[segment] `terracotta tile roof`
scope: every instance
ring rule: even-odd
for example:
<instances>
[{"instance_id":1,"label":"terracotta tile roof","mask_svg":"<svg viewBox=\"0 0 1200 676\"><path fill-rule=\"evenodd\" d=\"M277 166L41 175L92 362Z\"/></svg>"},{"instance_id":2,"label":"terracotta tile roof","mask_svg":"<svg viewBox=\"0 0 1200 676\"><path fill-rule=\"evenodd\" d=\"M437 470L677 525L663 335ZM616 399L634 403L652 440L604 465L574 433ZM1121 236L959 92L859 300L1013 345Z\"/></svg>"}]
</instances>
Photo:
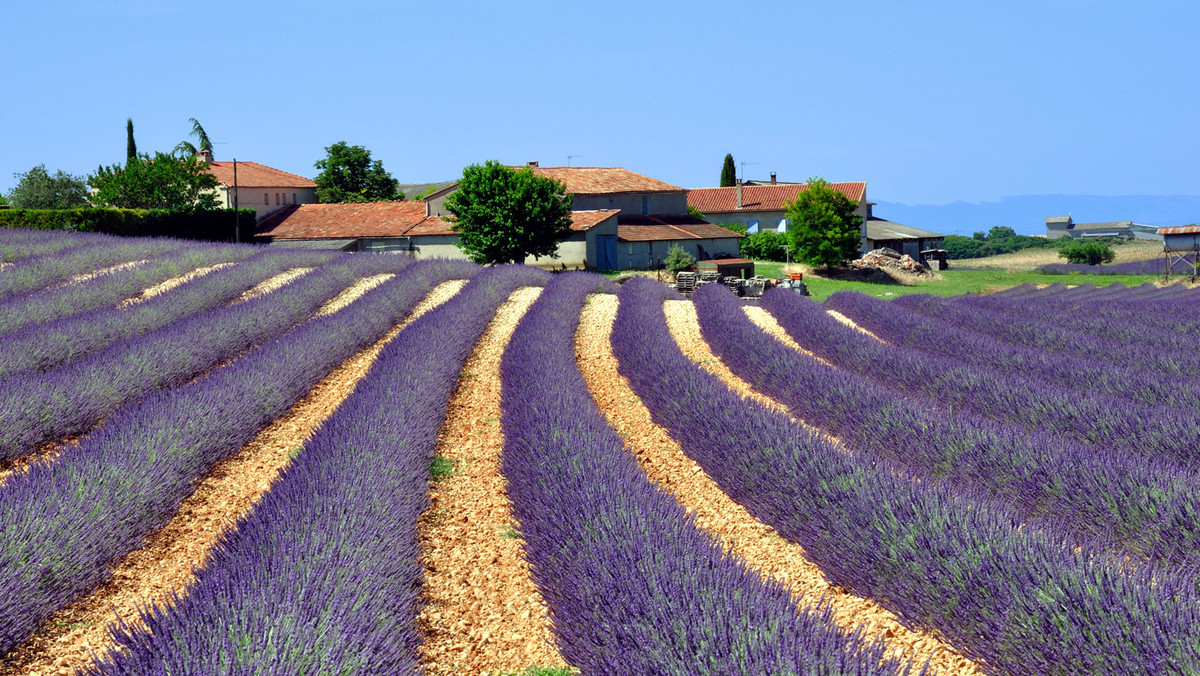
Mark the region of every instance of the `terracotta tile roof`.
<instances>
[{"instance_id":1,"label":"terracotta tile roof","mask_svg":"<svg viewBox=\"0 0 1200 676\"><path fill-rule=\"evenodd\" d=\"M564 184L568 192L577 195L656 192L684 192L683 188L621 168L573 167L530 167L536 175L552 178Z\"/></svg>"},{"instance_id":2,"label":"terracotta tile roof","mask_svg":"<svg viewBox=\"0 0 1200 676\"><path fill-rule=\"evenodd\" d=\"M253 162L238 161L237 166L237 184L239 188L244 187L250 188L265 187L307 188L316 188L315 182L309 179ZM226 186L234 185L232 162L212 162L208 170L217 177L219 183Z\"/></svg>"},{"instance_id":3,"label":"terracotta tile roof","mask_svg":"<svg viewBox=\"0 0 1200 676\"><path fill-rule=\"evenodd\" d=\"M258 225L258 237L280 239L291 239L389 237L401 236L409 229L426 219L426 204L422 201L339 203L290 205L264 218ZM239 165L239 186L241 171Z\"/></svg>"},{"instance_id":4,"label":"terracotta tile roof","mask_svg":"<svg viewBox=\"0 0 1200 676\"><path fill-rule=\"evenodd\" d=\"M452 222L446 219L426 216L426 202L415 201L292 205L271 214L258 223L258 237L276 239L347 238L453 235ZM585 231L617 215L619 210L572 211L572 230Z\"/></svg>"},{"instance_id":5,"label":"terracotta tile roof","mask_svg":"<svg viewBox=\"0 0 1200 676\"><path fill-rule=\"evenodd\" d=\"M618 240L627 242L644 241L664 241L700 239L742 238L741 234L690 216L648 216L633 215L618 217Z\"/></svg>"},{"instance_id":6,"label":"terracotta tile roof","mask_svg":"<svg viewBox=\"0 0 1200 676\"><path fill-rule=\"evenodd\" d=\"M697 209L705 215L744 211L783 211L787 202L794 201L799 193L808 189L807 184L743 185L742 209L737 208L737 187L711 188L702 188L689 190L687 196L688 206ZM851 201L860 202L865 198L866 182L829 183L831 188L845 194Z\"/></svg>"}]
</instances>

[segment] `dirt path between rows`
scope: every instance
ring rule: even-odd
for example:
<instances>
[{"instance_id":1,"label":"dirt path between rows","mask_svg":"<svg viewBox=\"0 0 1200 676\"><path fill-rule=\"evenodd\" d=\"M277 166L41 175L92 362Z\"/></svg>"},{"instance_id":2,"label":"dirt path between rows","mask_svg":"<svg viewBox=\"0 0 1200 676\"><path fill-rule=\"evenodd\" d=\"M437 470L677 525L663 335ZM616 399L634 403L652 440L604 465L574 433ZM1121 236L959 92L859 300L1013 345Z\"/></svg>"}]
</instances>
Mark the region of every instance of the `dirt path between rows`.
<instances>
[{"instance_id":1,"label":"dirt path between rows","mask_svg":"<svg viewBox=\"0 0 1200 676\"><path fill-rule=\"evenodd\" d=\"M417 317L445 302L463 287L465 279L440 284L427 295L410 316L369 347L344 362L322 380L285 415L268 426L234 456L217 464L164 528L151 535L144 547L127 555L115 568L110 581L88 596L46 618L33 637L0 659L0 676L67 674L90 663L89 653L104 653L112 647L108 629L118 615L128 622L137 622L139 604L166 605L172 589L183 595L195 580L193 569L203 566L220 534L251 511L289 461L292 452L300 448L317 426L334 412L368 370L384 346Z\"/></svg>"},{"instance_id":2,"label":"dirt path between rows","mask_svg":"<svg viewBox=\"0 0 1200 676\"><path fill-rule=\"evenodd\" d=\"M554 644L544 602L531 578L498 465L504 442L500 426L500 359L516 325L542 289L529 288L516 291L501 308L464 366L456 392L452 396L435 454L453 463L453 473L435 482L431 488L431 507L421 518L419 529L426 569L424 592L427 603L419 619L425 638L420 650L422 665L430 675L511 673L535 666L566 667Z\"/></svg>"},{"instance_id":3,"label":"dirt path between rows","mask_svg":"<svg viewBox=\"0 0 1200 676\"><path fill-rule=\"evenodd\" d=\"M215 271L236 264L232 262L226 262L215 265L197 268L185 274L164 281L145 289L137 295L123 301L118 307L124 307L144 301L173 289L187 282Z\"/></svg>"},{"instance_id":4,"label":"dirt path between rows","mask_svg":"<svg viewBox=\"0 0 1200 676\"><path fill-rule=\"evenodd\" d=\"M269 278L249 289L227 305L232 306L258 297L274 291L308 273L312 271L314 267L297 267L285 271Z\"/></svg>"},{"instance_id":5,"label":"dirt path between rows","mask_svg":"<svg viewBox=\"0 0 1200 676\"><path fill-rule=\"evenodd\" d=\"M147 262L146 258L141 260L131 261L106 267L98 270L73 276L64 285L80 284L103 275L109 274L141 265Z\"/></svg>"},{"instance_id":6,"label":"dirt path between rows","mask_svg":"<svg viewBox=\"0 0 1200 676\"><path fill-rule=\"evenodd\" d=\"M789 584L801 607L813 604L823 597L833 610L836 624L850 630L862 624L864 636L884 640L888 654L913 658L919 666L928 658L932 674L980 674L978 667L931 634L909 630L901 624L896 616L872 601L852 594L828 582L817 566L807 559L802 547L781 538L776 531L756 519L724 493L712 479L661 428L654 424L648 411L630 389L626 380L618 373L609 338L618 305L616 297L597 295L585 307L576 341L577 361L595 401L612 426L624 436L630 449L648 475L695 515L697 525L724 543L726 548L764 576ZM706 345L698 353L706 353L715 361Z\"/></svg>"}]
</instances>

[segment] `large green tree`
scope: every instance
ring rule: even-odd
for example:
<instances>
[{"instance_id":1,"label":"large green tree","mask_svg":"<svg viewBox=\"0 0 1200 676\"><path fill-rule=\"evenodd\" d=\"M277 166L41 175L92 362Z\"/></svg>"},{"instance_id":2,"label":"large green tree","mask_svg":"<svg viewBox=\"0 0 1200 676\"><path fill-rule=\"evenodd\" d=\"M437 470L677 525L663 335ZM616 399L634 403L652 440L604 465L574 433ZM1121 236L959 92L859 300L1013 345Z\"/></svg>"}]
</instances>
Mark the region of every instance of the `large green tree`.
<instances>
[{"instance_id":1,"label":"large green tree","mask_svg":"<svg viewBox=\"0 0 1200 676\"><path fill-rule=\"evenodd\" d=\"M372 161L369 150L340 141L326 148L327 156L313 165L321 171L316 177L318 200L323 203L340 202L358 202L404 200L404 195L398 189L398 181L384 169L380 160Z\"/></svg>"},{"instance_id":2,"label":"large green tree","mask_svg":"<svg viewBox=\"0 0 1200 676\"><path fill-rule=\"evenodd\" d=\"M28 209L68 209L86 206L87 188L84 178L71 175L59 170L53 175L49 174L43 163L23 173L15 173L14 177L18 179L16 186L9 192L8 199L13 207Z\"/></svg>"},{"instance_id":3,"label":"large green tree","mask_svg":"<svg viewBox=\"0 0 1200 676\"><path fill-rule=\"evenodd\" d=\"M1070 240L1062 243L1059 252L1059 256L1067 259L1068 263L1094 265L1112 262L1115 258L1115 253L1107 242L1092 240Z\"/></svg>"},{"instance_id":4,"label":"large green tree","mask_svg":"<svg viewBox=\"0 0 1200 676\"><path fill-rule=\"evenodd\" d=\"M181 211L218 209L219 203L214 191L218 185L216 177L208 171L208 165L194 157L182 157L157 151L153 158L143 153L123 166L118 164L107 167L99 167L96 173L89 176L87 182L95 191L89 198L94 205L116 208L163 209Z\"/></svg>"},{"instance_id":5,"label":"large green tree","mask_svg":"<svg viewBox=\"0 0 1200 676\"><path fill-rule=\"evenodd\" d=\"M720 178L720 187L730 187L736 185L736 167L731 154L725 156Z\"/></svg>"},{"instance_id":6,"label":"large green tree","mask_svg":"<svg viewBox=\"0 0 1200 676\"><path fill-rule=\"evenodd\" d=\"M859 255L860 248L862 218L854 214L857 204L842 193L830 187L826 181L818 177L809 179L807 188L799 193L796 199L786 205L786 216L791 223L788 233L795 259L814 267L833 267Z\"/></svg>"},{"instance_id":7,"label":"large green tree","mask_svg":"<svg viewBox=\"0 0 1200 676\"><path fill-rule=\"evenodd\" d=\"M570 235L572 199L561 183L551 178L538 176L527 166L517 170L493 160L481 165L472 165L466 168L457 189L446 198L445 206L454 216L453 230L459 233L458 245L471 260L479 264L521 263L529 256L557 258L558 243Z\"/></svg>"},{"instance_id":8,"label":"large green tree","mask_svg":"<svg viewBox=\"0 0 1200 676\"><path fill-rule=\"evenodd\" d=\"M179 155L186 157L196 156L200 151L207 151L211 157L212 149L212 143L205 130L199 122L194 118L188 118L192 125L192 131L188 134L196 137L199 147L186 140L182 141L175 147L174 152Z\"/></svg>"},{"instance_id":9,"label":"large green tree","mask_svg":"<svg viewBox=\"0 0 1200 676\"><path fill-rule=\"evenodd\" d=\"M127 135L127 160L131 160L137 158L137 148L134 136L134 126L131 118L127 118L127 123L126 127Z\"/></svg>"}]
</instances>

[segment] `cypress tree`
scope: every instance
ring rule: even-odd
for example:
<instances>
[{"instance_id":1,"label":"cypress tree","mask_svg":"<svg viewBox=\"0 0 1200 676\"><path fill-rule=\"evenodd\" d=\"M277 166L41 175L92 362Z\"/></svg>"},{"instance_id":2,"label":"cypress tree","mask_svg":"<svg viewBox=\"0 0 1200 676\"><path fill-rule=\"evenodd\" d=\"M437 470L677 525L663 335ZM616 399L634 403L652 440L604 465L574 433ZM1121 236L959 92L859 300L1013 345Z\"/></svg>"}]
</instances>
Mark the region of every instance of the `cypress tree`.
<instances>
[{"instance_id":1,"label":"cypress tree","mask_svg":"<svg viewBox=\"0 0 1200 676\"><path fill-rule=\"evenodd\" d=\"M720 179L720 187L729 187L736 185L736 168L731 154L727 154L725 157Z\"/></svg>"},{"instance_id":2,"label":"cypress tree","mask_svg":"<svg viewBox=\"0 0 1200 676\"><path fill-rule=\"evenodd\" d=\"M137 148L134 138L133 123L131 118L127 118L127 160L134 160L137 155Z\"/></svg>"}]
</instances>

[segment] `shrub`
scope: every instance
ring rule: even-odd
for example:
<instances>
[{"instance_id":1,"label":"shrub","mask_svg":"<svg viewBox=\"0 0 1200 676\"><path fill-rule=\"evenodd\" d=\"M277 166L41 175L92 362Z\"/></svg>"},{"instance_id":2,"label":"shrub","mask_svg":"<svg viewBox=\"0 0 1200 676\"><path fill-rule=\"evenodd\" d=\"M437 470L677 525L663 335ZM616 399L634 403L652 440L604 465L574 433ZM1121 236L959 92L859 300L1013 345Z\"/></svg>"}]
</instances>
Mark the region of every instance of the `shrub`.
<instances>
[{"instance_id":1,"label":"shrub","mask_svg":"<svg viewBox=\"0 0 1200 676\"><path fill-rule=\"evenodd\" d=\"M230 209L188 212L161 210L83 208L54 210L30 209L5 209L0 212L0 228L24 228L38 230L59 230L83 232L95 232L129 237L142 236L157 237L166 236L184 239L212 241L234 241L234 217ZM255 232L256 214L253 209L240 209L237 218L238 237L241 242L251 241Z\"/></svg>"},{"instance_id":2,"label":"shrub","mask_svg":"<svg viewBox=\"0 0 1200 676\"><path fill-rule=\"evenodd\" d=\"M754 260L777 261L781 262L787 260L787 235L776 232L767 231L746 235L740 242L740 253L745 258Z\"/></svg>"},{"instance_id":3,"label":"shrub","mask_svg":"<svg viewBox=\"0 0 1200 676\"><path fill-rule=\"evenodd\" d=\"M671 247L664 261L664 264L667 270L673 273L688 269L695 264L696 259L680 246L676 244Z\"/></svg>"},{"instance_id":4,"label":"shrub","mask_svg":"<svg viewBox=\"0 0 1200 676\"><path fill-rule=\"evenodd\" d=\"M1111 262L1115 259L1115 254L1110 246L1106 243L1098 241L1087 241L1075 240L1062 245L1059 251L1059 256L1067 259L1068 263L1094 265Z\"/></svg>"}]
</instances>

